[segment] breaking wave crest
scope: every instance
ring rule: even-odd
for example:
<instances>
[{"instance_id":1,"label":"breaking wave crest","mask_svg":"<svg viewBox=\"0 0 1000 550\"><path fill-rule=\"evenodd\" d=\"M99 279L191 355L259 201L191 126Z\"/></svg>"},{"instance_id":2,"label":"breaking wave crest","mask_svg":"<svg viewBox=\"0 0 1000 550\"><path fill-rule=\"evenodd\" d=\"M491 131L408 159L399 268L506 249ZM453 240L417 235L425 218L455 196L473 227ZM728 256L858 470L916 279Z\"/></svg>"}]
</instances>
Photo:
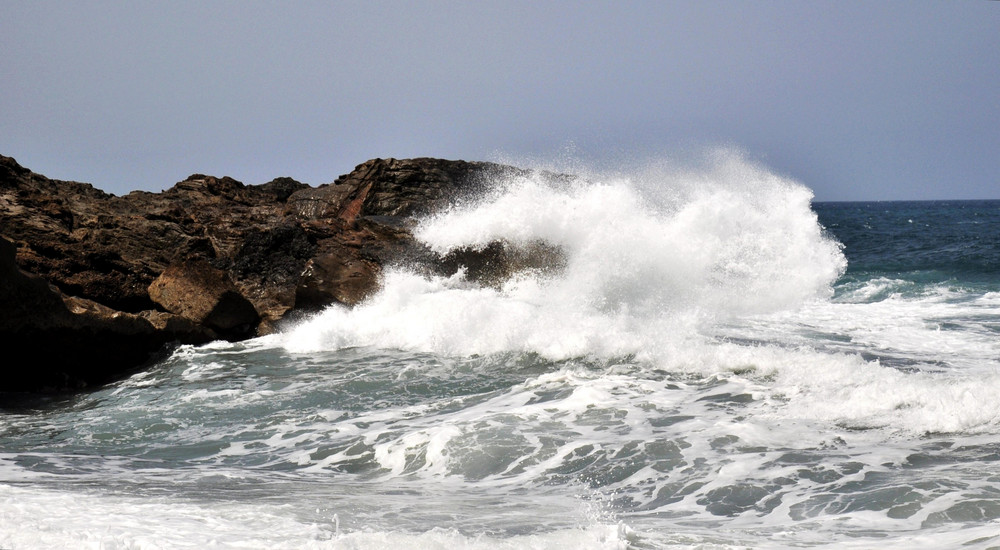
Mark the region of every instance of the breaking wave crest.
<instances>
[{"instance_id":1,"label":"breaking wave crest","mask_svg":"<svg viewBox=\"0 0 1000 550\"><path fill-rule=\"evenodd\" d=\"M542 244L557 251L559 270L524 270L495 286L482 286L467 280L462 271L452 277L428 277L403 267L387 271L381 292L352 310L334 307L288 334L286 345L292 351L311 351L363 345L459 355L484 354L508 351L536 353L553 360L585 356L654 358L707 323L744 315L794 308L810 300L827 297L846 264L838 243L825 235L810 207L811 191L796 182L774 174L734 152L720 152L709 167L697 172L660 168L643 170L633 176L553 178L542 172L495 182L494 188L482 196L421 221L415 235L438 255L461 249L483 249L496 241L514 249Z\"/></svg>"}]
</instances>

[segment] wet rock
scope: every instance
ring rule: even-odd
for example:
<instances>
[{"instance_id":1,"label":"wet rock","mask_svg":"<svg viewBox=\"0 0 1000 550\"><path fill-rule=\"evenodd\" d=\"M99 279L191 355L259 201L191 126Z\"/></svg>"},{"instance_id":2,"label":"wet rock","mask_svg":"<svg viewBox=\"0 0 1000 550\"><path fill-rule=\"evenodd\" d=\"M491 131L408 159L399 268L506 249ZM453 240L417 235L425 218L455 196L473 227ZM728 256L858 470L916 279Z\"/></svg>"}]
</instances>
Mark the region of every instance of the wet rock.
<instances>
[{"instance_id":1,"label":"wet rock","mask_svg":"<svg viewBox=\"0 0 1000 550\"><path fill-rule=\"evenodd\" d=\"M353 254L327 254L311 259L306 266L296 290L296 306L308 310L316 310L332 303L355 305L374 292L378 287L378 278L381 270L379 265L373 261Z\"/></svg>"},{"instance_id":2,"label":"wet rock","mask_svg":"<svg viewBox=\"0 0 1000 550\"><path fill-rule=\"evenodd\" d=\"M560 272L566 267L566 258L561 248L539 241L521 245L503 241L495 241L482 248L462 248L450 252L438 260L438 265L445 275L452 275L460 269L464 269L466 279L487 286L499 288L518 273L527 272L544 275L552 275Z\"/></svg>"},{"instance_id":3,"label":"wet rock","mask_svg":"<svg viewBox=\"0 0 1000 550\"><path fill-rule=\"evenodd\" d=\"M251 300L262 317L270 322L280 319L295 305L295 290L307 262L315 255L317 246L313 238L300 225L287 223L270 228L256 229L247 232L241 247L233 259L228 271L242 294Z\"/></svg>"}]
</instances>

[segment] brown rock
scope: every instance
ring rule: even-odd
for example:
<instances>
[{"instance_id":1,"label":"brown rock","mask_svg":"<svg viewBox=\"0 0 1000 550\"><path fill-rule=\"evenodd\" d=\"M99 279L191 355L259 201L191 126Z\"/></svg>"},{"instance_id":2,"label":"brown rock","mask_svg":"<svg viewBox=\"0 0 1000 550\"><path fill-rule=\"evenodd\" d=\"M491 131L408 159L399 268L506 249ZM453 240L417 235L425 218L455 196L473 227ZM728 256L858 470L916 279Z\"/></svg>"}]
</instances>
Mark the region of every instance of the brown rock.
<instances>
[{"instance_id":1,"label":"brown rock","mask_svg":"<svg viewBox=\"0 0 1000 550\"><path fill-rule=\"evenodd\" d=\"M225 336L239 338L252 334L260 318L253 305L241 295L226 273L214 267L204 260L193 259L167 268L149 287L150 298L168 311L214 330Z\"/></svg>"},{"instance_id":2,"label":"brown rock","mask_svg":"<svg viewBox=\"0 0 1000 550\"><path fill-rule=\"evenodd\" d=\"M349 254L329 254L313 258L307 263L296 291L296 307L311 310L318 309L332 303L339 303L347 305L355 305L377 290L380 267L376 262Z\"/></svg>"},{"instance_id":3,"label":"brown rock","mask_svg":"<svg viewBox=\"0 0 1000 550\"><path fill-rule=\"evenodd\" d=\"M189 344L204 343L219 339L218 335L208 327L196 323L188 319L172 313L151 310L142 312L136 315L147 321L157 330L172 336L176 341Z\"/></svg>"},{"instance_id":4,"label":"brown rock","mask_svg":"<svg viewBox=\"0 0 1000 550\"><path fill-rule=\"evenodd\" d=\"M168 266L199 258L226 272L239 290L270 323L278 320L298 303L314 306L321 300L351 301L361 294L358 279L374 280L372 276L337 276L329 260L313 261L313 272L300 282L309 260L332 255L342 259L345 268L372 272L378 265L398 260L433 265L439 260L412 238L410 219L475 194L492 178L527 173L515 168L486 163L429 159L373 159L328 185L313 188L285 177L255 187L231 179L195 174L162 193L136 192L117 198L87 184L50 180L18 165L12 158L0 156L0 234L18 243L18 265L41 276L67 294L86 298L120 311L139 312L156 308L148 293L149 286ZM338 291L332 281L342 281L347 287Z\"/></svg>"},{"instance_id":5,"label":"brown rock","mask_svg":"<svg viewBox=\"0 0 1000 550\"><path fill-rule=\"evenodd\" d=\"M65 379L47 378L45 384L62 387L102 380L141 363L151 350L171 341L197 343L219 336L231 339L251 337L261 315L263 330L271 330L294 309L315 309L332 303L355 304L376 290L382 266L396 262L419 266L432 273L449 273L464 267L471 279L496 286L518 269L549 269L560 264L559 253L539 245L525 249L498 242L482 250L466 250L439 257L413 238L414 218L479 194L492 179L527 174L523 170L495 164L422 158L370 160L328 185L313 188L284 177L262 185L246 185L231 178L195 174L160 193L137 191L117 198L88 184L51 180L20 166L14 159L0 155L0 235L16 243L16 266L8 255L4 283L0 296L8 321L0 322L0 341L13 345L30 339L46 349L49 373L62 372ZM117 346L119 359L90 367L60 367L63 356L41 343L47 338L88 357L99 346ZM26 276L16 267L42 277Z\"/></svg>"},{"instance_id":6,"label":"brown rock","mask_svg":"<svg viewBox=\"0 0 1000 550\"><path fill-rule=\"evenodd\" d=\"M118 311L85 299L64 296L40 277L29 274L17 268L13 243L0 238L0 312L0 349L4 349L4 367L0 375L0 391L51 391L73 389L104 383L122 376L158 355L168 342L204 343L211 337L195 327L167 326L159 329L141 316Z\"/></svg>"}]
</instances>

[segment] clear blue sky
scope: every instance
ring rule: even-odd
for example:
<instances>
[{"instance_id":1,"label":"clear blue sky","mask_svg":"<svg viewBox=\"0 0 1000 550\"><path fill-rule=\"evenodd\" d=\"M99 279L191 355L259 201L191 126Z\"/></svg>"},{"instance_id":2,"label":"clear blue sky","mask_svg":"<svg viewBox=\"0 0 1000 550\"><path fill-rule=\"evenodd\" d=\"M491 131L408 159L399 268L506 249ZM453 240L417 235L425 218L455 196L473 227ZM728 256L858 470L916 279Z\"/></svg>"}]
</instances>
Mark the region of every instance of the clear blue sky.
<instances>
[{"instance_id":1,"label":"clear blue sky","mask_svg":"<svg viewBox=\"0 0 1000 550\"><path fill-rule=\"evenodd\" d=\"M327 183L369 158L427 156L481 160L558 156L570 148L586 162L613 164L662 155L675 156L717 145L741 147L752 157L814 189L818 200L1000 198L1000 2L964 1L526 2L339 2L173 1L169 2L0 0L0 152L49 177L85 181L118 194L134 189L161 190L194 172L231 176L250 184L286 175L313 184Z\"/></svg>"}]
</instances>

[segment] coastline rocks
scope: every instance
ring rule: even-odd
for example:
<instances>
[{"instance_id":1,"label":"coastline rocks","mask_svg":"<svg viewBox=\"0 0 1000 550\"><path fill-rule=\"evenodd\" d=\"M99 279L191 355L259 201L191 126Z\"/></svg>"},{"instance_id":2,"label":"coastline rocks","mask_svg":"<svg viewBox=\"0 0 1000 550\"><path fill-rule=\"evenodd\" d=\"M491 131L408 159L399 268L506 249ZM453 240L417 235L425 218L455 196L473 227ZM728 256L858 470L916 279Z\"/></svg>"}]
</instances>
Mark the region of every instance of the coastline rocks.
<instances>
[{"instance_id":1,"label":"coastline rocks","mask_svg":"<svg viewBox=\"0 0 1000 550\"><path fill-rule=\"evenodd\" d=\"M226 273L212 266L205 260L196 258L167 268L148 288L150 298L169 312L214 330L220 335L232 339L239 339L251 336L260 318L254 306L240 294Z\"/></svg>"},{"instance_id":2,"label":"coastline rocks","mask_svg":"<svg viewBox=\"0 0 1000 550\"><path fill-rule=\"evenodd\" d=\"M141 316L120 312L86 299L65 296L41 278L20 270L15 263L15 246L7 240L0 238L0 308L4 313L0 318L0 345L5 353L5 368L0 376L0 391L51 391L81 388L110 381L156 357L170 342L183 340L192 343L204 343L213 339L213 335L193 324L172 319L166 313L157 320L163 324L160 328Z\"/></svg>"},{"instance_id":3,"label":"coastline rocks","mask_svg":"<svg viewBox=\"0 0 1000 550\"><path fill-rule=\"evenodd\" d=\"M40 277L25 272L19 269L15 261L15 249L13 243L0 237L0 302L0 308L4 312L0 317L0 331L16 331L30 325L42 327L52 323L58 323L64 316L65 306L57 290Z\"/></svg>"},{"instance_id":4,"label":"coastline rocks","mask_svg":"<svg viewBox=\"0 0 1000 550\"><path fill-rule=\"evenodd\" d=\"M566 266L566 258L562 248L540 241L518 246L511 243L500 241L493 241L481 249L465 248L457 249L440 258L438 263L446 275L452 275L460 269L465 269L465 278L481 285L499 289L508 280L519 272L531 272L543 275L551 275L563 271Z\"/></svg>"},{"instance_id":5,"label":"coastline rocks","mask_svg":"<svg viewBox=\"0 0 1000 550\"><path fill-rule=\"evenodd\" d=\"M503 246L440 258L412 236L415 219L481 192L494 179L523 175L529 171L496 164L435 159L372 159L331 183L313 187L285 177L260 185L246 185L231 178L195 174L159 193L139 191L116 197L84 183L51 180L19 165L14 159L0 155L0 237L5 237L2 303L8 319L0 324L0 344L17 357L18 369L48 374L18 379L0 377L0 391L76 388L105 382L129 372L171 343L196 344L219 338L236 340L273 331L281 319L296 311L312 311L331 304L354 305L377 290L383 266L401 263L421 266L428 273L450 274L465 265L486 284L493 284L517 269L543 267L552 262ZM103 363L94 359L101 353L115 356Z\"/></svg>"},{"instance_id":6,"label":"coastline rocks","mask_svg":"<svg viewBox=\"0 0 1000 550\"><path fill-rule=\"evenodd\" d=\"M297 307L307 310L316 310L332 303L339 303L352 306L360 302L377 289L379 276L381 269L377 263L367 259L343 254L329 254L310 259L306 266L296 289L295 302Z\"/></svg>"}]
</instances>

